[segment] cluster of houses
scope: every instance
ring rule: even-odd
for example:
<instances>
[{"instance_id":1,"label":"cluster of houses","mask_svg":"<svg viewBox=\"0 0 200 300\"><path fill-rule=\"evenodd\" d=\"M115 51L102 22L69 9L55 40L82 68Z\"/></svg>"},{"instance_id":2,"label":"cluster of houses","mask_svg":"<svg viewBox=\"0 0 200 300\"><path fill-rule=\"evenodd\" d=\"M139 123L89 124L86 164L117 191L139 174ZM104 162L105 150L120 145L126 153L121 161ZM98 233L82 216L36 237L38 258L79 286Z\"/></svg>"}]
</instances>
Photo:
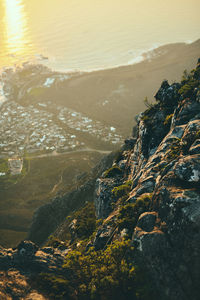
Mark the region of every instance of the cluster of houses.
<instances>
[{"instance_id":1,"label":"cluster of houses","mask_svg":"<svg viewBox=\"0 0 200 300\"><path fill-rule=\"evenodd\" d=\"M41 78L42 86L48 88L58 81L62 81L68 79L70 75L64 74L51 73L45 66L39 65L32 65L27 64L15 71L13 68L6 68L0 75L0 100L2 104L0 107L0 157L9 157L11 158L19 156L23 157L24 153L38 153L42 151L47 152L61 152L75 150L85 147L84 139L81 133L86 133L100 141L112 144L121 144L122 138L117 132L115 127L110 127L106 126L100 122L87 117L87 116L66 107L57 106L53 112L49 112L48 105L54 105L50 102L38 102L33 105L22 106L11 99L17 97L15 89L19 91L22 86L23 91L27 89L27 91L31 90L30 86L26 86L27 78L31 79L43 75ZM9 101L4 102L6 97Z\"/></svg>"},{"instance_id":2,"label":"cluster of houses","mask_svg":"<svg viewBox=\"0 0 200 300\"><path fill-rule=\"evenodd\" d=\"M84 143L79 142L76 136L67 132L55 122L53 114L50 113L42 109L38 109L33 106L23 107L13 101L8 101L0 108L0 157L12 157L17 154L22 156L25 152L32 153L44 150L48 152L57 151L66 151L75 149L75 148L84 146Z\"/></svg>"},{"instance_id":3,"label":"cluster of houses","mask_svg":"<svg viewBox=\"0 0 200 300\"><path fill-rule=\"evenodd\" d=\"M113 144L117 144L121 143L122 139L122 137L116 132L116 128L111 126L111 127L106 126L101 123L102 122L92 120L92 119L87 117L80 113L66 107L62 107L58 116L61 122L66 123L68 127L77 131L86 132L91 135L105 142L108 142Z\"/></svg>"},{"instance_id":4,"label":"cluster of houses","mask_svg":"<svg viewBox=\"0 0 200 300\"><path fill-rule=\"evenodd\" d=\"M66 128L62 128L62 123L66 125L75 132L86 132L96 138L108 143L117 144L122 141L122 137L116 133L116 129L113 127L105 127L100 121L95 121L80 113L65 107L58 107L55 114L51 113L46 110L46 104L42 103L38 103L38 107L33 106L33 105L25 107L21 106L12 100L4 103L0 109L0 157L12 157L16 155L24 155L24 153L37 153L41 151L50 152L56 151L59 152L75 150L84 146L85 144L77 138L76 134L67 132Z\"/></svg>"}]
</instances>

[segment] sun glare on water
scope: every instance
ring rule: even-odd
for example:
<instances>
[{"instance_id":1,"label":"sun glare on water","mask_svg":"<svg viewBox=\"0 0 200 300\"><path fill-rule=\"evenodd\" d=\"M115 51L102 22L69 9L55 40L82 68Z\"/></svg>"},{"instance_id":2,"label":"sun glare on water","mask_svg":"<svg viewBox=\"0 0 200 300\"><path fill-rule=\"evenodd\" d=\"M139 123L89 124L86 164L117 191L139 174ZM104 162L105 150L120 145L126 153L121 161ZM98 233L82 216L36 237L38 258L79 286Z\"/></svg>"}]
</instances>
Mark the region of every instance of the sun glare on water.
<instances>
[{"instance_id":1,"label":"sun glare on water","mask_svg":"<svg viewBox=\"0 0 200 300\"><path fill-rule=\"evenodd\" d=\"M23 4L21 0L4 0L5 10L6 32L7 38L6 36L7 51L8 51L10 55L17 56L22 55L25 51L26 53L26 45L28 45L28 42L26 34L26 13L25 15Z\"/></svg>"}]
</instances>

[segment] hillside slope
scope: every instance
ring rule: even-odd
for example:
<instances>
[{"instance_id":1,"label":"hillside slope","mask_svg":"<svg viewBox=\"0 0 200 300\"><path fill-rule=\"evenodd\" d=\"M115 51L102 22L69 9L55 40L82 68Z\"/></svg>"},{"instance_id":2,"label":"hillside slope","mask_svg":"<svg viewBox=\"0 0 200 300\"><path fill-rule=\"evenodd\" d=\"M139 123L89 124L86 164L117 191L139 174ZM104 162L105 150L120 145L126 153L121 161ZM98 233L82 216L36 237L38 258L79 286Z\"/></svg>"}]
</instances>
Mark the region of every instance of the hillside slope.
<instances>
[{"instance_id":1,"label":"hillside slope","mask_svg":"<svg viewBox=\"0 0 200 300\"><path fill-rule=\"evenodd\" d=\"M164 80L155 96L157 102L138 117L137 138L130 138L125 144L111 166L97 179L93 199L95 206L95 215L93 205L88 203L80 210L74 213L58 227L46 246L40 249L33 243L29 241L24 241L15 249L1 249L0 255L1 277L2 283L0 287L1 299L8 299L12 297L16 299L92 299L147 300L151 299L174 300L198 300L200 291L199 282L200 272L200 206L200 58L196 67L190 74L185 73L181 82L170 84ZM55 211L65 209L62 202L57 201L54 207ZM44 219L49 217L47 212Z\"/></svg>"},{"instance_id":2,"label":"hillside slope","mask_svg":"<svg viewBox=\"0 0 200 300\"><path fill-rule=\"evenodd\" d=\"M162 46L144 55L144 61L136 64L112 69L86 73L79 73L67 74L54 72L41 65L27 65L13 73L9 68L4 74L4 87L8 100L0 109L1 128L0 143L0 173L4 173L6 168L6 176L1 176L0 189L0 244L6 247L13 246L26 236L35 210L42 205L47 203L58 194L65 194L81 183L75 179L82 173L89 172L100 159L102 152L117 149L122 142L130 133L132 127L135 123L135 116L145 109L144 99L147 95L149 102L153 101L153 94L158 88L162 79L168 78L169 82L179 80L184 69L190 69L194 67L200 52L200 40L190 44L180 43ZM7 165L8 158L16 155L24 156L24 166L23 175L13 177L9 172ZM54 227L53 222L49 229Z\"/></svg>"},{"instance_id":3,"label":"hillside slope","mask_svg":"<svg viewBox=\"0 0 200 300\"><path fill-rule=\"evenodd\" d=\"M171 82L180 80L184 69L190 70L194 68L200 52L200 40L190 44L181 43L166 45L144 54L144 61L136 64L117 68L86 73L81 74L73 77L69 80L60 84L58 90L53 91L48 95L48 99L56 99L60 105L65 105L86 114L90 117L98 120L107 125L113 126L125 137L130 134L130 128L134 123L134 117L139 113L145 109L144 100L146 96L152 102L154 92L158 89L161 81L167 78Z\"/></svg>"}]
</instances>

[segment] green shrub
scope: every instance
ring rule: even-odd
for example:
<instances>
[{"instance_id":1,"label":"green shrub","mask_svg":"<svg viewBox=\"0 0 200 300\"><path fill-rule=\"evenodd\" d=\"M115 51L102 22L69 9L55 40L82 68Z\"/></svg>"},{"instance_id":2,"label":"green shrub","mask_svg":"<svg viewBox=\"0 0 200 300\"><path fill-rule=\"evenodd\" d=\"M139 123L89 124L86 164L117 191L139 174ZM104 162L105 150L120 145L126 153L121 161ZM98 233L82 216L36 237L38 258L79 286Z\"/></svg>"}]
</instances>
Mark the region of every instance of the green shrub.
<instances>
[{"instance_id":1,"label":"green shrub","mask_svg":"<svg viewBox=\"0 0 200 300\"><path fill-rule=\"evenodd\" d=\"M70 294L70 288L69 281L65 278L62 276L55 276L51 274L44 273L40 273L35 279L37 286L40 289L46 293L50 299L56 299L60 300L64 299L68 299L68 298Z\"/></svg>"},{"instance_id":2,"label":"green shrub","mask_svg":"<svg viewBox=\"0 0 200 300\"><path fill-rule=\"evenodd\" d=\"M119 229L121 230L125 228L126 228L133 231L133 230L136 225L138 218L140 215L142 213L148 210L152 196L152 194L143 194L145 195L139 197L136 201L135 203L129 203L125 205L120 208L119 213L117 219L117 224Z\"/></svg>"},{"instance_id":3,"label":"green shrub","mask_svg":"<svg viewBox=\"0 0 200 300\"><path fill-rule=\"evenodd\" d=\"M182 85L178 92L183 98L187 98L193 96L195 87L196 88L199 88L200 86L200 80L199 82L200 76L200 68L198 65L197 68L192 70L189 74L186 70L184 71L181 83Z\"/></svg>"},{"instance_id":4,"label":"green shrub","mask_svg":"<svg viewBox=\"0 0 200 300\"><path fill-rule=\"evenodd\" d=\"M191 75L192 74L188 73L189 72L185 69L183 73L181 83L184 84L190 79L191 79ZM195 70L190 71L192 72Z\"/></svg>"},{"instance_id":5,"label":"green shrub","mask_svg":"<svg viewBox=\"0 0 200 300\"><path fill-rule=\"evenodd\" d=\"M125 228L132 230L135 226L137 221L136 216L135 208L135 204L133 204L129 203L121 207L117 218L117 224L119 229L121 230Z\"/></svg>"},{"instance_id":6,"label":"green shrub","mask_svg":"<svg viewBox=\"0 0 200 300\"><path fill-rule=\"evenodd\" d=\"M197 87L198 87L199 83L198 81L194 79L189 79L191 80L187 81L188 82L184 84L179 90L179 94L184 98L191 97L194 91L194 88Z\"/></svg>"},{"instance_id":7,"label":"green shrub","mask_svg":"<svg viewBox=\"0 0 200 300\"><path fill-rule=\"evenodd\" d=\"M114 177L120 175L122 175L122 170L117 166L112 166L112 167L104 172L104 177L107 178Z\"/></svg>"},{"instance_id":8,"label":"green shrub","mask_svg":"<svg viewBox=\"0 0 200 300\"><path fill-rule=\"evenodd\" d=\"M75 225L75 234L76 234L78 238L85 239L89 237L94 231L96 227L96 220L94 204L89 202L89 203L85 205L82 209L78 210L74 215L74 217L77 221Z\"/></svg>"},{"instance_id":9,"label":"green shrub","mask_svg":"<svg viewBox=\"0 0 200 300\"><path fill-rule=\"evenodd\" d=\"M134 249L131 240L123 240L121 241L115 241L104 250L96 251L91 247L88 252L73 250L68 253L66 257L65 262L62 268L62 275L57 275L41 273L33 280L41 292L46 295L51 299L76 300L108 300L146 300L153 299L153 294L144 272L133 264Z\"/></svg>"},{"instance_id":10,"label":"green shrub","mask_svg":"<svg viewBox=\"0 0 200 300\"><path fill-rule=\"evenodd\" d=\"M134 251L130 240L116 241L108 246L106 250L94 251L94 249L90 249L87 253L84 254L75 250L69 253L66 257L66 261L64 267L66 274L68 274L73 292L69 298L70 299L86 299L107 300L105 299L115 300L117 299L122 300L150 299L147 290L147 285L144 278L144 274L140 274L138 268L134 266L132 256ZM72 295L77 295L77 298L76 298Z\"/></svg>"},{"instance_id":11,"label":"green shrub","mask_svg":"<svg viewBox=\"0 0 200 300\"><path fill-rule=\"evenodd\" d=\"M132 180L128 181L124 184L113 188L112 193L114 194L115 198L119 198L127 194L131 189L132 181L130 181Z\"/></svg>"},{"instance_id":12,"label":"green shrub","mask_svg":"<svg viewBox=\"0 0 200 300\"><path fill-rule=\"evenodd\" d=\"M180 155L182 151L182 146L181 139L177 138L172 142L171 141L171 145L168 152L167 151L166 157L167 161L171 161L175 159L180 156Z\"/></svg>"}]
</instances>

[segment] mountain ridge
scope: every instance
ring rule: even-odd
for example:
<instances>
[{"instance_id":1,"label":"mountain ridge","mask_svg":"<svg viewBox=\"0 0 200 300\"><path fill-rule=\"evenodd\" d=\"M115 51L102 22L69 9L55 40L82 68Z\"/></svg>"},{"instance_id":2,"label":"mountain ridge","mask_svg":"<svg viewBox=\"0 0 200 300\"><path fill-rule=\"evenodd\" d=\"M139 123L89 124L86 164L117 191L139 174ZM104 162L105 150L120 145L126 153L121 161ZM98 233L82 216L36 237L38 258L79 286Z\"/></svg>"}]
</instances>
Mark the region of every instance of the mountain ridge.
<instances>
[{"instance_id":1,"label":"mountain ridge","mask_svg":"<svg viewBox=\"0 0 200 300\"><path fill-rule=\"evenodd\" d=\"M184 72L181 82L169 84L165 79L155 96L156 104L146 103L149 107L145 112L140 114L137 120L137 135L126 140L119 153L106 158L97 168L92 183L90 194L91 199L85 198L85 205L66 219L57 215L56 208L61 212L66 209L67 202L77 199L70 196L64 199L55 199L50 211L43 209L45 213L40 219L48 224L48 220L53 221L59 220L50 231L57 229L49 239L46 245L40 248L31 241L23 241L14 249L0 249L1 284L0 289L1 299L103 299L128 299L137 300L158 299L167 300L188 299L197 300L200 292L199 287L200 246L199 241L200 223L200 72L200 58L196 68L189 73ZM35 240L39 239L37 233L43 225L36 222L35 233ZM76 195L79 199L87 188L83 186ZM95 195L91 197L93 189ZM33 235L29 237L34 241ZM51 232L46 232L47 237Z\"/></svg>"}]
</instances>

